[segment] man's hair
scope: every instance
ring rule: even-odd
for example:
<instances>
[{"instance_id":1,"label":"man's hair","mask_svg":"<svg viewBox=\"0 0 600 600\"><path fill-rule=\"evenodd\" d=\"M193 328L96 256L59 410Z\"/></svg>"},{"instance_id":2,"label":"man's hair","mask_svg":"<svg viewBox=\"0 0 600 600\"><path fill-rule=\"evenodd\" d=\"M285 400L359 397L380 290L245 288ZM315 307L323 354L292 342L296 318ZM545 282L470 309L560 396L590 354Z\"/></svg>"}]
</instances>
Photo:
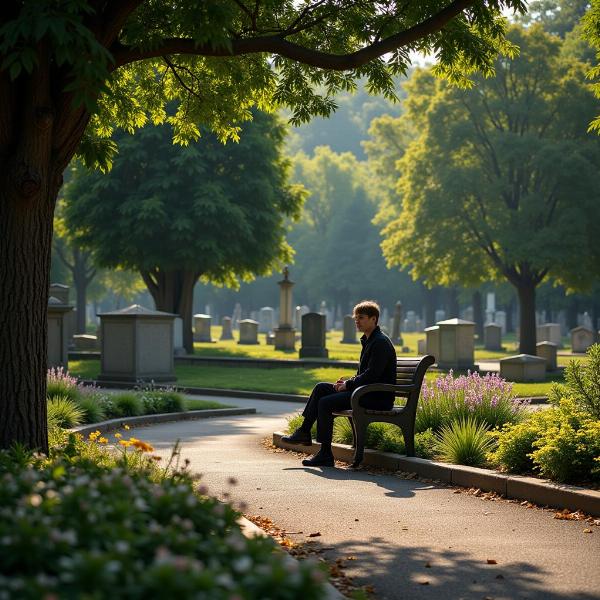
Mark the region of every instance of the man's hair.
<instances>
[{"instance_id":1,"label":"man's hair","mask_svg":"<svg viewBox=\"0 0 600 600\"><path fill-rule=\"evenodd\" d=\"M368 317L376 317L376 325L378 322L380 314L380 310L379 306L375 301L369 300L364 300L355 305L353 312L353 316L356 316L358 314L366 315Z\"/></svg>"}]
</instances>

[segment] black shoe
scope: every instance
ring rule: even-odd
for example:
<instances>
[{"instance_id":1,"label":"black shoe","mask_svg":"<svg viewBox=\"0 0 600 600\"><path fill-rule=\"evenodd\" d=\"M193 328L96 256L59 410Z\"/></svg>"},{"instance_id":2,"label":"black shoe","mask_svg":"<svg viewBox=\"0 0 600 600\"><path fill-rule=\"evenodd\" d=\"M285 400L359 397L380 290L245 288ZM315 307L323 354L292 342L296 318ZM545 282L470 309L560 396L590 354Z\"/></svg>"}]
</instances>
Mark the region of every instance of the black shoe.
<instances>
[{"instance_id":1,"label":"black shoe","mask_svg":"<svg viewBox=\"0 0 600 600\"><path fill-rule=\"evenodd\" d=\"M308 459L304 459L302 462L303 466L319 466L334 467L334 456L331 454L323 454L320 452L314 456Z\"/></svg>"},{"instance_id":2,"label":"black shoe","mask_svg":"<svg viewBox=\"0 0 600 600\"><path fill-rule=\"evenodd\" d=\"M312 440L310 432L307 432L301 429L297 429L295 432L290 435L286 436L282 436L281 440L286 443L292 444L296 444L308 446L312 446Z\"/></svg>"}]
</instances>

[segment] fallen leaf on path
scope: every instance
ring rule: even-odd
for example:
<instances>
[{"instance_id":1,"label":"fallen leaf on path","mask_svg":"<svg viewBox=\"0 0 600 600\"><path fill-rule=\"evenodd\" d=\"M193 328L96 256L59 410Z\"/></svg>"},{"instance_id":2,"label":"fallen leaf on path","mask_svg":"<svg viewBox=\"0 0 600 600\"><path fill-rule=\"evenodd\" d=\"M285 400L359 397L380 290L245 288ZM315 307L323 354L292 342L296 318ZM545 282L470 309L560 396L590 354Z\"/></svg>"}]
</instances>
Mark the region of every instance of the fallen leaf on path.
<instances>
[{"instance_id":1,"label":"fallen leaf on path","mask_svg":"<svg viewBox=\"0 0 600 600\"><path fill-rule=\"evenodd\" d=\"M314 532L316 533L312 533L308 534L308 537L317 537L321 536L321 533L319 532Z\"/></svg>"},{"instance_id":2,"label":"fallen leaf on path","mask_svg":"<svg viewBox=\"0 0 600 600\"><path fill-rule=\"evenodd\" d=\"M431 566L430 562L428 562L425 564L425 568L431 568Z\"/></svg>"},{"instance_id":3,"label":"fallen leaf on path","mask_svg":"<svg viewBox=\"0 0 600 600\"><path fill-rule=\"evenodd\" d=\"M487 564L493 565L498 564L496 560L494 559L487 559Z\"/></svg>"},{"instance_id":4,"label":"fallen leaf on path","mask_svg":"<svg viewBox=\"0 0 600 600\"><path fill-rule=\"evenodd\" d=\"M428 585L431 583L427 580L422 580L417 582L420 585Z\"/></svg>"},{"instance_id":5,"label":"fallen leaf on path","mask_svg":"<svg viewBox=\"0 0 600 600\"><path fill-rule=\"evenodd\" d=\"M590 533L591 535L592 531L591 529L584 529L583 532L586 533Z\"/></svg>"}]
</instances>

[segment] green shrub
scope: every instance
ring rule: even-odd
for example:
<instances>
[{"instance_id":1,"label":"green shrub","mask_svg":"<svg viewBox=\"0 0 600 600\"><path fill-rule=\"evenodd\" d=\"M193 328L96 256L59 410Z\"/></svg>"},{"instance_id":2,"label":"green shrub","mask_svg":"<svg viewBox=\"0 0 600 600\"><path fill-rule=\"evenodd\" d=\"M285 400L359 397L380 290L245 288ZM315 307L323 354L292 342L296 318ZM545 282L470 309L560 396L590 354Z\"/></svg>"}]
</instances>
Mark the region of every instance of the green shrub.
<instances>
[{"instance_id":1,"label":"green shrub","mask_svg":"<svg viewBox=\"0 0 600 600\"><path fill-rule=\"evenodd\" d=\"M87 443L62 433L54 437L61 445L52 449L50 459L37 458L20 450L0 451L0 505L3 511L19 517L0 519L0 597L30 600L42 598L208 598L219 600L234 598L261 599L304 598L314 600L325 597L322 572L307 561L288 563L283 553L275 552L270 538L244 538L236 521L239 514L229 505L212 498L194 494L192 476L181 469L172 472L145 466L135 469L122 452L110 453L96 443Z\"/></svg>"},{"instance_id":2,"label":"green shrub","mask_svg":"<svg viewBox=\"0 0 600 600\"><path fill-rule=\"evenodd\" d=\"M301 414L297 414L288 418L286 433L290 434L297 430L301 425L303 423L304 419ZM316 422L311 429L311 434L313 439L317 438L316 437ZM335 434L335 428L337 424L334 421L334 436ZM343 419L334 419L338 421Z\"/></svg>"},{"instance_id":3,"label":"green shrub","mask_svg":"<svg viewBox=\"0 0 600 600\"><path fill-rule=\"evenodd\" d=\"M565 370L565 376L567 395L573 398L581 409L586 411L596 419L600 419L600 344L594 344L588 348L587 353L588 359L587 363L577 360L571 360Z\"/></svg>"},{"instance_id":4,"label":"green shrub","mask_svg":"<svg viewBox=\"0 0 600 600\"><path fill-rule=\"evenodd\" d=\"M82 394L76 402L83 412L82 422L87 424L100 422L105 419L105 410L103 405L99 399L93 394L86 395Z\"/></svg>"},{"instance_id":5,"label":"green shrub","mask_svg":"<svg viewBox=\"0 0 600 600\"><path fill-rule=\"evenodd\" d=\"M76 378L71 376L61 367L57 367L55 368L50 368L47 373L47 387L46 396L48 399L54 397L68 398L69 400L76 401L80 396L80 388Z\"/></svg>"},{"instance_id":6,"label":"green shrub","mask_svg":"<svg viewBox=\"0 0 600 600\"><path fill-rule=\"evenodd\" d=\"M143 414L143 404L140 397L137 393L129 392L112 395L112 403L114 415L116 418L122 417L137 416Z\"/></svg>"},{"instance_id":7,"label":"green shrub","mask_svg":"<svg viewBox=\"0 0 600 600\"><path fill-rule=\"evenodd\" d=\"M47 403L47 411L49 427L53 427L68 428L73 427L81 423L84 417L84 412L75 402L67 397L56 396L49 399Z\"/></svg>"},{"instance_id":8,"label":"green shrub","mask_svg":"<svg viewBox=\"0 0 600 600\"><path fill-rule=\"evenodd\" d=\"M173 390L143 390L140 395L143 406L144 414L156 414L177 412L181 412L185 410L185 405L183 396L179 393Z\"/></svg>"},{"instance_id":9,"label":"green shrub","mask_svg":"<svg viewBox=\"0 0 600 600\"><path fill-rule=\"evenodd\" d=\"M443 426L437 436L437 449L441 459L449 463L473 466L482 466L486 461L486 455L492 449L494 442L493 438L489 436L487 426L478 422L473 416L465 419L453 421Z\"/></svg>"}]
</instances>

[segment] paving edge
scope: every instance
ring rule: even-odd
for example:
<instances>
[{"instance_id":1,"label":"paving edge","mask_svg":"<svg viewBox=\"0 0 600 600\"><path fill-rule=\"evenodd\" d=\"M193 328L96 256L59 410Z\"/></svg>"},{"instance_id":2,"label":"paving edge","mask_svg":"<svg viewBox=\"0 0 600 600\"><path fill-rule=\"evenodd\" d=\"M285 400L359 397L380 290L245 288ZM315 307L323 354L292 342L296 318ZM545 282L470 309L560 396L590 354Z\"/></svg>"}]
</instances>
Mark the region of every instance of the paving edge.
<instances>
[{"instance_id":1,"label":"paving edge","mask_svg":"<svg viewBox=\"0 0 600 600\"><path fill-rule=\"evenodd\" d=\"M283 552L285 562L290 563L297 560L289 554L262 529L251 521L241 516L237 521L241 528L243 535L248 538L255 537L264 537L270 539L277 551ZM326 580L325 587L325 600L345 600L346 598L330 583Z\"/></svg>"},{"instance_id":2,"label":"paving edge","mask_svg":"<svg viewBox=\"0 0 600 600\"><path fill-rule=\"evenodd\" d=\"M119 418L99 422L75 427L70 430L85 435L97 431L102 433L111 431L122 428L126 425L131 426L150 425L159 423L186 420L190 420L240 415L256 414L256 408L226 408L222 409L191 410L183 412L166 413Z\"/></svg>"},{"instance_id":3,"label":"paving edge","mask_svg":"<svg viewBox=\"0 0 600 600\"><path fill-rule=\"evenodd\" d=\"M414 473L422 477L433 479L459 486L480 489L484 491L493 491L506 497L529 501L539 505L575 511L579 510L594 516L600 516L600 491L586 489L581 487L555 483L536 478L516 475L509 475L486 469L450 464L369 449L365 449L363 464L381 467L392 470ZM285 433L273 432L273 444L278 447L305 453L315 453L321 445L313 441L312 447L286 443L280 439ZM354 451L351 446L340 444L332 444L335 459L347 462L352 462Z\"/></svg>"}]
</instances>

